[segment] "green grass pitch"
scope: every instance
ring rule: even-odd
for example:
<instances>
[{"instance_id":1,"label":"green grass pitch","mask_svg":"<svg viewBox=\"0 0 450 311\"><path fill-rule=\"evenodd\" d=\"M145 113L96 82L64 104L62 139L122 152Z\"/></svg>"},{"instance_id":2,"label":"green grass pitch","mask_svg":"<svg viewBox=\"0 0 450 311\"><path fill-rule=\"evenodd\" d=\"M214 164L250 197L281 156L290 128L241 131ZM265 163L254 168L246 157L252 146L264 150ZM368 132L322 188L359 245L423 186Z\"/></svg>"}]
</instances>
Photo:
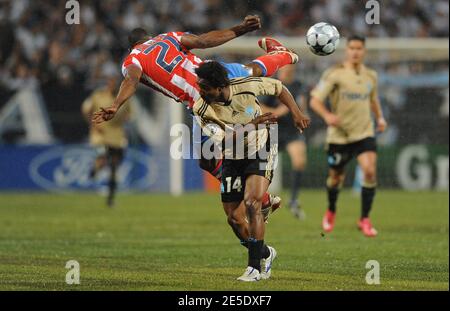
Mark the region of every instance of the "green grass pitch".
<instances>
[{"instance_id":1,"label":"green grass pitch","mask_svg":"<svg viewBox=\"0 0 450 311\"><path fill-rule=\"evenodd\" d=\"M373 239L365 238L355 227L360 210L360 200L348 191L342 193L339 201L337 223L334 233L322 235L320 224L325 205L325 193L321 191L303 191L302 197L307 219L301 223L292 217L285 206L271 216L266 232L266 241L277 249L278 256L273 266L273 275L271 279L245 285L235 280L246 268L246 250L239 243L228 226L221 207L219 195L198 193L176 198L159 194L119 194L115 210L104 207L104 198L93 194L61 194L0 193L0 290L296 290L449 290L448 193L421 192L413 193L378 190L372 218L380 236ZM73 259L80 263L81 285L66 285L66 262ZM365 266L368 260L377 260L380 264L380 285L366 285L365 278L368 271Z\"/></svg>"}]
</instances>

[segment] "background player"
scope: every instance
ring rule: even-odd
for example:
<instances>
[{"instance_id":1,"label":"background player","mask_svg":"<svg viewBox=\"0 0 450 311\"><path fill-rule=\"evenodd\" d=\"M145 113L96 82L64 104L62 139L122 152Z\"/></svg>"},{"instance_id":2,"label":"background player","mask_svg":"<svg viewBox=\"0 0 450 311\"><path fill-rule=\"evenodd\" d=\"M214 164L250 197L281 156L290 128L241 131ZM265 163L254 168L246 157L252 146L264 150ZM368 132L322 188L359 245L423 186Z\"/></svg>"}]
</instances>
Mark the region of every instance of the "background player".
<instances>
[{"instance_id":1,"label":"background player","mask_svg":"<svg viewBox=\"0 0 450 311\"><path fill-rule=\"evenodd\" d=\"M195 104L193 108L194 113L199 119L204 132L216 142L225 146L223 150L224 155L221 186L224 211L233 210L228 215L228 222L243 245L248 248L248 267L242 276L237 280L246 281L257 281L262 278L270 277L272 262L276 255L276 250L264 244L265 225L262 210L262 196L266 193L272 178L277 154L277 142L271 142L267 126L255 128L244 136L243 126L240 130L234 130L233 125L264 124L276 122L276 116L270 113L261 116L261 109L257 95L268 95L277 96L282 103L286 105L291 112L296 126L301 130L308 128L310 120L300 110L290 92L284 87L280 81L268 78L252 78L228 79L228 73L224 66L217 62L212 61L203 63L196 71L201 92L201 98ZM245 145L244 152L240 153L227 146L236 146ZM267 158L263 158L259 151L264 148L268 153ZM260 262L264 259L262 267Z\"/></svg>"},{"instance_id":2,"label":"background player","mask_svg":"<svg viewBox=\"0 0 450 311\"><path fill-rule=\"evenodd\" d=\"M263 112L271 112L277 116L279 133L278 135L279 149L286 150L291 161L291 195L289 205L290 210L295 217L301 220L305 219L305 214L301 206L299 199L300 188L303 172L306 166L307 159L305 138L298 130L292 122L292 117L288 108L284 105L277 101L275 97L268 97L263 103ZM285 66L278 71L278 78L290 91L301 107L305 107L304 103L306 98L301 94L303 85L295 78L296 66Z\"/></svg>"},{"instance_id":3,"label":"background player","mask_svg":"<svg viewBox=\"0 0 450 311\"><path fill-rule=\"evenodd\" d=\"M363 63L366 50L364 37L353 35L348 38L346 52L346 60L342 63L331 68L324 73L319 83L312 92L311 107L328 125L327 135L329 174L327 181L328 203L328 209L323 219L322 225L325 232L331 232L334 227L337 202L339 191L343 185L345 177L344 167L355 156L363 173L363 185L361 193L361 217L358 223L359 229L368 237L375 237L378 233L373 227L369 218L369 214L371 210L377 184L376 175L377 158L374 126L371 116L371 111L375 115L377 126L377 131L382 132L386 129L387 125L383 115L378 95L378 87L377 72L366 67ZM330 99L331 111L325 107L324 102L327 97Z\"/></svg>"},{"instance_id":4,"label":"background player","mask_svg":"<svg viewBox=\"0 0 450 311\"><path fill-rule=\"evenodd\" d=\"M94 178L99 171L107 165L110 170L110 177L108 183L108 188L107 205L113 208L117 185L116 174L119 166L123 159L125 149L128 143L124 127L131 114L132 105L128 104L112 121L100 124L91 123L90 121L94 112L102 108L109 107L112 103L118 87L118 74L108 73L106 86L96 90L82 103L82 112L85 118L90 123L89 140L91 145L95 148L97 155L94 165L90 173L90 177Z\"/></svg>"}]
</instances>

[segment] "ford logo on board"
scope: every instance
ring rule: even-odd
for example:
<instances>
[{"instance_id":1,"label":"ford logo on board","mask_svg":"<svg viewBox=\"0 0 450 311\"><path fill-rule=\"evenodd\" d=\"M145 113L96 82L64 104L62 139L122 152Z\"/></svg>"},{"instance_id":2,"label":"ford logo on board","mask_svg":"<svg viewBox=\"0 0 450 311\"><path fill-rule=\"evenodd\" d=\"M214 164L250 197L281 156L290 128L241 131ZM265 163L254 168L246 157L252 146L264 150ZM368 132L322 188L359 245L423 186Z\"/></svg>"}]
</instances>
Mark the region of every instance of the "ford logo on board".
<instances>
[{"instance_id":1,"label":"ford logo on board","mask_svg":"<svg viewBox=\"0 0 450 311\"><path fill-rule=\"evenodd\" d=\"M109 169L104 169L98 173L95 179L89 178L89 173L94 163L96 155L95 151L91 148L79 146L75 147L61 147L52 148L36 156L31 162L29 167L31 179L39 186L45 189L53 191L84 190L93 190L107 183L109 176ZM124 160L117 171L117 180L120 189L149 190L158 178L156 161L147 153L136 149L128 148L126 151Z\"/></svg>"}]
</instances>

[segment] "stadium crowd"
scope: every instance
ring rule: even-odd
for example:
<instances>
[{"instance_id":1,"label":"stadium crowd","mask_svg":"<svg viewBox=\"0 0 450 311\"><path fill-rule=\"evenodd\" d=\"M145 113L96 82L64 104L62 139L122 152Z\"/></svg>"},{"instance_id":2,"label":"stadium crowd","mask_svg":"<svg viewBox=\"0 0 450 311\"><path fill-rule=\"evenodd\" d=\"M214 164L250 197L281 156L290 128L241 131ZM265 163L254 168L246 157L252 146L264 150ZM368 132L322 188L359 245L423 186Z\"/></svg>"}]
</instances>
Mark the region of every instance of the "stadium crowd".
<instances>
[{"instance_id":1,"label":"stadium crowd","mask_svg":"<svg viewBox=\"0 0 450 311\"><path fill-rule=\"evenodd\" d=\"M448 37L448 0L431 1L421 0L391 0L388 7L381 6L381 24L376 27L369 27L365 22L365 9L363 1L343 0L338 1L322 0L267 0L251 1L229 0L174 0L162 1L116 0L102 1L86 0L80 1L81 13L81 24L69 26L65 24L65 1L46 1L17 0L0 2L0 88L16 90L24 86L39 81L43 84L56 80L63 84L72 84L78 80L87 89L91 90L98 86L104 74L114 72L126 49L126 35L129 30L141 26L156 34L171 30L185 30L198 33L213 29L227 27L242 21L242 12L261 15L263 22L262 34L281 35L303 35L311 24L318 21L327 21L336 25L344 35L355 29L370 36L409 37Z\"/></svg>"}]
</instances>

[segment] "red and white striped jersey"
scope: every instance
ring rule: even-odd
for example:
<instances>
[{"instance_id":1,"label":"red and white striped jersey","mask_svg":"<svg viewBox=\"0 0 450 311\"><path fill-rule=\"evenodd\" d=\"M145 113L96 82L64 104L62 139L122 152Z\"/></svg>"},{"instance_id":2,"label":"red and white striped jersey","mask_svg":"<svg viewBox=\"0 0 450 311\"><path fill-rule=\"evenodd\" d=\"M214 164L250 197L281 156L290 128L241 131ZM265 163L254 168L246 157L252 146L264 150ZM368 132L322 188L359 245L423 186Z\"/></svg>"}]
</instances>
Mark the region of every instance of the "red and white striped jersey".
<instances>
[{"instance_id":1,"label":"red and white striped jersey","mask_svg":"<svg viewBox=\"0 0 450 311\"><path fill-rule=\"evenodd\" d=\"M133 64L142 70L141 84L142 83L170 97L179 102L183 102L187 101L190 108L200 96L198 87L196 83L197 78L194 70L198 67L202 60L187 49L181 43L181 37L186 33L180 32L169 32L171 33L161 34L135 47L125 59L122 66L122 72L125 77L127 67Z\"/></svg>"}]
</instances>

